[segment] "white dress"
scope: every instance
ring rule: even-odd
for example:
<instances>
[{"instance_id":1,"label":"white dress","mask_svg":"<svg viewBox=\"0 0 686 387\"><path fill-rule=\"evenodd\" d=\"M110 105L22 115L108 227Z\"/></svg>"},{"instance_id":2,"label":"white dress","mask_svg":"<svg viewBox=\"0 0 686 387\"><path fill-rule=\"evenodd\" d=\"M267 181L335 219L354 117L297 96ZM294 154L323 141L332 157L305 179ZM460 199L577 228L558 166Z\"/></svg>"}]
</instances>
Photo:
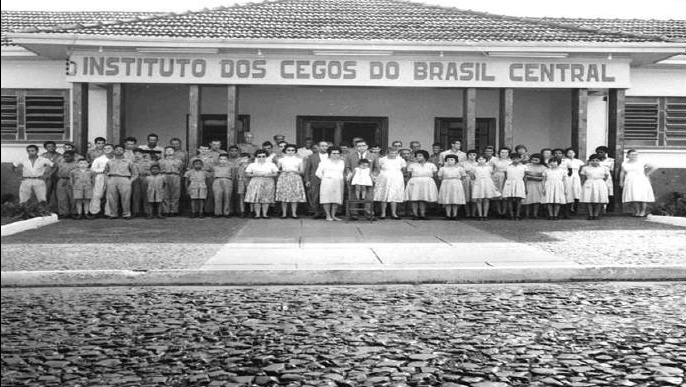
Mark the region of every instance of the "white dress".
<instances>
[{"instance_id":1,"label":"white dress","mask_svg":"<svg viewBox=\"0 0 686 387\"><path fill-rule=\"evenodd\" d=\"M581 201L585 203L609 203L608 189L605 178L610 176L607 168L600 166L596 167L588 166L582 169L581 174L587 176L582 188L582 197Z\"/></svg>"},{"instance_id":2,"label":"white dress","mask_svg":"<svg viewBox=\"0 0 686 387\"><path fill-rule=\"evenodd\" d=\"M584 166L584 162L578 159L571 159L565 158L559 168L565 169L566 173L569 169L573 170L571 176L568 175L567 179L565 181L565 189L566 199L567 203L572 203L576 200L581 200L581 179L579 173L580 169Z\"/></svg>"},{"instance_id":3,"label":"white dress","mask_svg":"<svg viewBox=\"0 0 686 387\"><path fill-rule=\"evenodd\" d=\"M606 184L608 188L608 192L609 196L614 196L614 191L613 178L615 161L613 158L607 157L605 159L600 161L600 165L604 167L609 171L610 177L606 180Z\"/></svg>"},{"instance_id":4,"label":"white dress","mask_svg":"<svg viewBox=\"0 0 686 387\"><path fill-rule=\"evenodd\" d=\"M526 188L524 180L525 170L526 172L526 166L521 163L517 165L509 165L506 169L506 178L502 193L503 198L519 198L526 199Z\"/></svg>"},{"instance_id":5,"label":"white dress","mask_svg":"<svg viewBox=\"0 0 686 387\"><path fill-rule=\"evenodd\" d=\"M543 203L552 204L566 204L565 185L565 180L567 180L567 170L560 167L555 168L549 168L543 172L544 180L544 186L545 194Z\"/></svg>"},{"instance_id":6,"label":"white dress","mask_svg":"<svg viewBox=\"0 0 686 387\"><path fill-rule=\"evenodd\" d=\"M465 192L462 182L462 178L467 174L461 166L456 166L454 167L443 167L438 171L438 176L441 180L441 183L438 196L438 203L446 205L466 205Z\"/></svg>"},{"instance_id":7,"label":"white dress","mask_svg":"<svg viewBox=\"0 0 686 387\"><path fill-rule=\"evenodd\" d=\"M320 204L342 204L344 191L344 176L345 162L342 160L337 160L325 159L320 162L316 171L315 175L320 178L321 182L320 187Z\"/></svg>"},{"instance_id":8,"label":"white dress","mask_svg":"<svg viewBox=\"0 0 686 387\"><path fill-rule=\"evenodd\" d=\"M472 192L472 199L488 199L499 198L501 195L492 178L493 168L489 165L477 165L474 169L474 177Z\"/></svg>"},{"instance_id":9,"label":"white dress","mask_svg":"<svg viewBox=\"0 0 686 387\"><path fill-rule=\"evenodd\" d=\"M632 162L626 161L622 163L622 169L625 174L624 184L622 197L622 201L626 203L631 202L654 202L655 199L651 183L648 177L645 173L646 164L640 161Z\"/></svg>"},{"instance_id":10,"label":"white dress","mask_svg":"<svg viewBox=\"0 0 686 387\"><path fill-rule=\"evenodd\" d=\"M392 159L385 157L381 157L378 162L380 170L374 190L373 200L381 202L404 202L404 193L405 185L402 170L407 166L406 161L399 157Z\"/></svg>"},{"instance_id":11,"label":"white dress","mask_svg":"<svg viewBox=\"0 0 686 387\"><path fill-rule=\"evenodd\" d=\"M433 176L437 171L437 167L432 163L427 162L423 164L417 163L411 163L407 169L411 177L410 178L405 189L405 200L410 201L417 201L436 202L438 199L438 190Z\"/></svg>"},{"instance_id":12,"label":"white dress","mask_svg":"<svg viewBox=\"0 0 686 387\"><path fill-rule=\"evenodd\" d=\"M351 181L351 185L356 186L356 185L363 186L367 186L369 187L373 186L371 175L371 169L369 168L363 169L357 166L354 170L353 176Z\"/></svg>"}]
</instances>

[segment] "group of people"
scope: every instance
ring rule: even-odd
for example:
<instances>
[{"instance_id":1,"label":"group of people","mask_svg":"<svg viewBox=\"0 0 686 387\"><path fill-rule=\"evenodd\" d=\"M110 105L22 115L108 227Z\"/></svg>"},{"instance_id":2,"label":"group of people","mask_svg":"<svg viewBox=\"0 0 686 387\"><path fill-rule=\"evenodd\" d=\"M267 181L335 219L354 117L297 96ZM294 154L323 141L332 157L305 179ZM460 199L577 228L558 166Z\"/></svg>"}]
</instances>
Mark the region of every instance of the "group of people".
<instances>
[{"instance_id":1,"label":"group of people","mask_svg":"<svg viewBox=\"0 0 686 387\"><path fill-rule=\"evenodd\" d=\"M223 150L220 140L198 146L197 154L191 156L181 148L181 140L174 137L166 147L159 146L157 134L148 134L146 144L138 145L135 138L127 137L122 145L109 143L99 136L84 156L78 154L71 143L66 143L61 154L52 140L44 143L45 152L40 153L37 145L27 145L28 159L14 166L23 168L19 196L20 204L25 204L33 193L39 201L49 201L54 204L60 217L93 218L102 215L109 218L140 216L159 218L180 215L182 198L189 199L190 217L251 216L268 219L271 208L280 202L279 216L297 218L299 206L307 204L313 216L331 221L341 220L338 215L345 200L363 204L365 213L372 215L377 204L379 219L400 219L399 206L414 219L426 219L427 207L434 202L444 208L445 219L452 220L463 214L467 218L486 220L489 215L519 220L524 217L538 218L541 205L545 206L547 218L553 220L576 213L580 203L586 203L589 220L599 219L614 193L613 180L614 160L608 156L608 148L601 146L585 161L579 160L574 149L544 149L531 155L523 144L511 149L488 146L480 153L473 149L463 153L459 139L452 141L448 150L442 150L440 144L433 144L431 153L421 149L419 142L413 141L407 150L399 140L384 151L360 138L354 138L352 149L325 141L314 142L308 138L302 147L288 142L283 135L274 135L274 144L268 140L259 147L255 145L252 133L245 133L243 142ZM647 204L655 200L649 177L656 169L640 161L636 150L628 150L618 181L623 190L622 201L633 205L633 216L646 216Z\"/></svg>"}]
</instances>

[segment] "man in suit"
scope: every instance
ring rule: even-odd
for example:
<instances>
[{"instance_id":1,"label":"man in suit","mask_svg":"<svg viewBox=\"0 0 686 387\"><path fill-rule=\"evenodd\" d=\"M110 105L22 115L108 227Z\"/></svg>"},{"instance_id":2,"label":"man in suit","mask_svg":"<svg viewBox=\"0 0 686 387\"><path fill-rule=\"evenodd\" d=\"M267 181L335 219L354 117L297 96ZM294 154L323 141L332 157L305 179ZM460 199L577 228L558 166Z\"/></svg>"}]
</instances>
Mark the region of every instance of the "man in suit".
<instances>
[{"instance_id":1,"label":"man in suit","mask_svg":"<svg viewBox=\"0 0 686 387\"><path fill-rule=\"evenodd\" d=\"M326 141L320 141L317 146L318 151L307 157L305 161L304 174L303 178L307 191L310 208L314 215L315 219L323 218L319 203L320 191L320 179L315 174L321 160L328 159L328 154L327 152L329 145Z\"/></svg>"},{"instance_id":2,"label":"man in suit","mask_svg":"<svg viewBox=\"0 0 686 387\"><path fill-rule=\"evenodd\" d=\"M358 160L365 159L370 162L370 168L373 175L377 175L379 170L379 159L378 155L371 152L365 140L360 139L355 142L356 150L349 153L345 161L345 172L347 192L347 198L352 198L352 186L350 185L352 173L358 165ZM370 213L371 208L367 205L365 205L368 213Z\"/></svg>"}]
</instances>

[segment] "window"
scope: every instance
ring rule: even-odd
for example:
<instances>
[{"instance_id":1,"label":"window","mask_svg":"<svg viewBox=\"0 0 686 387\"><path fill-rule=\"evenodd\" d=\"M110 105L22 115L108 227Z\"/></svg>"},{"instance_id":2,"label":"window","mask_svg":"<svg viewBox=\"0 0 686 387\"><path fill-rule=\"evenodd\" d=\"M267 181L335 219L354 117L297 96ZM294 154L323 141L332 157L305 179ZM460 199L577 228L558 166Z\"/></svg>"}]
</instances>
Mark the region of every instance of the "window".
<instances>
[{"instance_id":1,"label":"window","mask_svg":"<svg viewBox=\"0 0 686 387\"><path fill-rule=\"evenodd\" d=\"M627 145L660 146L686 146L686 98L672 97L627 97L625 111L625 140Z\"/></svg>"},{"instance_id":2,"label":"window","mask_svg":"<svg viewBox=\"0 0 686 387\"><path fill-rule=\"evenodd\" d=\"M464 139L462 117L435 117L434 141L442 144L443 149L449 149L451 140L461 140L463 151L467 151L466 137ZM476 118L475 149L480 152L488 145L495 145L496 131L495 133L496 121L494 118Z\"/></svg>"},{"instance_id":3,"label":"window","mask_svg":"<svg viewBox=\"0 0 686 387\"><path fill-rule=\"evenodd\" d=\"M43 141L47 140L64 141L68 140L70 136L69 129L69 90L63 89L2 89L2 141Z\"/></svg>"}]
</instances>

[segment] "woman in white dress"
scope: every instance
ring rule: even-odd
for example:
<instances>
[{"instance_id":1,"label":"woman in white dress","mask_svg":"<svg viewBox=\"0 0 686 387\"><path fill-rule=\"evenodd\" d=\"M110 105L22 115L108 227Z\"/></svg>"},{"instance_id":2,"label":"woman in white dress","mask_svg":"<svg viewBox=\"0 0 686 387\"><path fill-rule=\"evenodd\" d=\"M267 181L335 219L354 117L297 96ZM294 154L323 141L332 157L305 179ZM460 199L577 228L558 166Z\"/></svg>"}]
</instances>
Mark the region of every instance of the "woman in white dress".
<instances>
[{"instance_id":1,"label":"woman in white dress","mask_svg":"<svg viewBox=\"0 0 686 387\"><path fill-rule=\"evenodd\" d=\"M435 182L435 178L437 171L436 165L427 161L429 157L428 152L422 150L418 150L414 152L416 162L410 164L407 168L410 178L405 189L405 200L410 201L412 206L413 220L426 220L426 202L437 202L438 198L438 190Z\"/></svg>"},{"instance_id":2,"label":"woman in white dress","mask_svg":"<svg viewBox=\"0 0 686 387\"><path fill-rule=\"evenodd\" d=\"M322 160L318 166L315 175L321 180L320 189L320 202L325 212L327 221L340 221L341 219L336 216L338 206L342 204L344 191L344 175L345 163L341 156L341 147L333 146L327 149L328 159Z\"/></svg>"},{"instance_id":3,"label":"woman in white dress","mask_svg":"<svg viewBox=\"0 0 686 387\"><path fill-rule=\"evenodd\" d=\"M643 217L647 216L647 204L655 201L653 190L649 176L658 169L637 159L639 155L636 150L629 150L626 155L627 160L622 163L620 177L620 185L623 189L622 199L624 203L631 203L634 210L633 217Z\"/></svg>"},{"instance_id":4,"label":"woman in white dress","mask_svg":"<svg viewBox=\"0 0 686 387\"><path fill-rule=\"evenodd\" d=\"M392 219L397 220L401 218L397 215L397 204L404 202L404 188L405 190L403 171L407 167L407 163L398 155L398 151L394 148L389 148L386 156L379 159L378 163L380 171L374 189L373 200L381 203L381 208L380 219L385 219L388 205L390 203L391 215Z\"/></svg>"},{"instance_id":5,"label":"woman in white dress","mask_svg":"<svg viewBox=\"0 0 686 387\"><path fill-rule=\"evenodd\" d=\"M567 148L565 151L565 158L562 162L561 167L567 171L567 179L565 180L566 210L566 214L574 214L577 210L577 205L581 198L582 191L581 178L579 173L581 168L584 166L584 162L576 157L576 151L572 148Z\"/></svg>"}]
</instances>

